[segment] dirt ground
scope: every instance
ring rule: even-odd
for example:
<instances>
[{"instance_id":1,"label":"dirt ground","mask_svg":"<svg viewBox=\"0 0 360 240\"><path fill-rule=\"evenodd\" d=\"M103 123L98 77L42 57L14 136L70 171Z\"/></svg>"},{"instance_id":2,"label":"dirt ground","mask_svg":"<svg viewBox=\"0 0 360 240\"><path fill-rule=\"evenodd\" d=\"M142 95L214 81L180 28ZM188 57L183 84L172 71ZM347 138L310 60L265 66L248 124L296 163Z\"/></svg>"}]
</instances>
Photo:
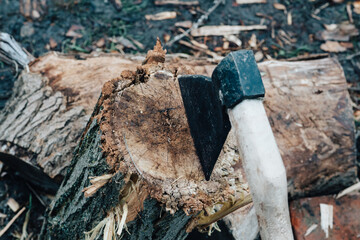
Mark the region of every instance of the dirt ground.
<instances>
[{"instance_id":1,"label":"dirt ground","mask_svg":"<svg viewBox=\"0 0 360 240\"><path fill-rule=\"evenodd\" d=\"M360 112L359 108L360 86L360 39L358 31L360 24L360 1L322 0L267 0L267 3L257 4L237 4L235 0L226 0L224 4L219 5L203 25L267 25L267 30L245 31L235 35L236 39L231 41L223 36L194 37L186 36L179 42L166 46L168 53L184 53L197 56L225 56L228 52L240 49L252 49L258 56L259 61L270 59L289 59L316 58L328 55L337 57L344 69L349 86L349 91L354 102L355 119L356 127L360 128ZM0 32L8 32L32 54L37 57L51 50L73 54L97 52L116 52L138 54L145 53L154 46L157 36L164 43L168 42L188 28L177 26L179 22L195 23L216 1L198 0L200 5L190 6L166 5L156 5L154 0L122 0L122 7L117 10L111 0L48 0L35 17L20 11L20 2L27 1L0 0ZM37 211L32 211L28 228L32 240L39 232L44 208L23 180L12 170L5 166L1 171L0 190L0 212L8 216L0 219L0 229L9 221L12 214L6 204L7 198L15 196L21 205L36 207ZM0 62L0 110L4 106L6 99L10 97L14 79L16 75L12 67ZM18 238L13 233L21 232L25 217L24 213L2 239ZM155 21L146 19L145 15L151 15L166 11L176 12L176 18ZM344 28L338 33L329 33L333 37L327 38L326 32L340 25ZM326 39L335 43L325 46ZM360 142L357 137L358 149Z\"/></svg>"}]
</instances>

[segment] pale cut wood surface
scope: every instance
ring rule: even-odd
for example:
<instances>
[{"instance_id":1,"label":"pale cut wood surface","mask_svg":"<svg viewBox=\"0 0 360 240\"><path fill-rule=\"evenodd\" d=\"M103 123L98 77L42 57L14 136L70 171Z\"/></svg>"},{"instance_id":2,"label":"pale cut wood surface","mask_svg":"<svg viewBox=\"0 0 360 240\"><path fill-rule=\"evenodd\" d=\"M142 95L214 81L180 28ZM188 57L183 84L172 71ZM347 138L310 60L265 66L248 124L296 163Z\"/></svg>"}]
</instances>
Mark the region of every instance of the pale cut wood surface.
<instances>
[{"instance_id":1,"label":"pale cut wood surface","mask_svg":"<svg viewBox=\"0 0 360 240\"><path fill-rule=\"evenodd\" d=\"M336 191L351 184L355 178L354 130L350 101L343 72L338 62L332 59L295 62L279 62L275 61L259 63L267 93L265 103L268 115L287 169L289 188L292 196L316 194L326 191ZM0 116L0 133L2 144L2 151L18 155L9 146L8 142L13 143L36 155L32 160L41 166L47 174L53 177L64 174L64 170L69 163L76 144L97 100L104 82L120 76L123 69L134 70L144 57L103 56L77 60L52 54L48 54L37 61L31 68L32 74L23 76L19 79L12 98ZM185 69L197 74L211 75L215 64L205 59L182 59L178 57L171 57L168 61L169 67L178 68L178 75ZM242 168L240 161L236 167Z\"/></svg>"}]
</instances>

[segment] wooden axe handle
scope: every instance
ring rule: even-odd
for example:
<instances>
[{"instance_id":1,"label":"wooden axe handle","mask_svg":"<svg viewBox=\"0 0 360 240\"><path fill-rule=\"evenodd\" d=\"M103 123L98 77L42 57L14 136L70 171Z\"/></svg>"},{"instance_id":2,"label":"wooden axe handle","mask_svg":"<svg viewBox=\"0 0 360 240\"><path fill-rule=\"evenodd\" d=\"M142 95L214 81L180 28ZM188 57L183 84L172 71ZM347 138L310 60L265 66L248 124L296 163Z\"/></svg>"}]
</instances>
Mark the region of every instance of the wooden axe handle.
<instances>
[{"instance_id":1,"label":"wooden axe handle","mask_svg":"<svg viewBox=\"0 0 360 240\"><path fill-rule=\"evenodd\" d=\"M246 177L248 181L260 227L260 233L263 240L273 239L280 240L292 240L293 236L289 214L287 191L286 171L263 105L262 100L258 99L244 100L233 108L228 110L231 123L235 130L238 144L242 157L243 165L246 173Z\"/></svg>"}]
</instances>

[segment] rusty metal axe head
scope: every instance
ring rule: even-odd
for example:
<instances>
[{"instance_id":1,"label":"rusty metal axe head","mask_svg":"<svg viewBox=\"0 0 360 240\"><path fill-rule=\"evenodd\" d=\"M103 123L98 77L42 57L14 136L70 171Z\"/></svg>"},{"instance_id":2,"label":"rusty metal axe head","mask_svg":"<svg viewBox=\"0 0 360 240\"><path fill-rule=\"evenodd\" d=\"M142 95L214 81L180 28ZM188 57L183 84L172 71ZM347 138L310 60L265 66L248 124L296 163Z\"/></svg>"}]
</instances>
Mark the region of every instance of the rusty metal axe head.
<instances>
[{"instance_id":1,"label":"rusty metal axe head","mask_svg":"<svg viewBox=\"0 0 360 240\"><path fill-rule=\"evenodd\" d=\"M229 54L221 61L215 69L211 78L199 75L185 75L178 78L184 105L191 133L197 154L199 158L206 180L209 180L214 167L231 127L227 113L227 108L232 108L245 99L253 99L263 97L265 92L261 77L252 51L246 50L241 50Z\"/></svg>"}]
</instances>

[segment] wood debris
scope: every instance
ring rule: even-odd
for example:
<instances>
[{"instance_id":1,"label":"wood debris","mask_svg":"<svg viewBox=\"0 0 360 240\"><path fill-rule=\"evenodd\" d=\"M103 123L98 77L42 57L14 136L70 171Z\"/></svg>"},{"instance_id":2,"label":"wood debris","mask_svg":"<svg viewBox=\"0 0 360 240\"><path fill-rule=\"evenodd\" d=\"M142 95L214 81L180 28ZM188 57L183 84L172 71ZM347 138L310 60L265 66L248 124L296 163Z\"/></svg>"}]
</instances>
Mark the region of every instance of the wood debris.
<instances>
[{"instance_id":1,"label":"wood debris","mask_svg":"<svg viewBox=\"0 0 360 240\"><path fill-rule=\"evenodd\" d=\"M356 14L360 14L360 1L358 0L354 2L353 3L354 11Z\"/></svg>"},{"instance_id":2,"label":"wood debris","mask_svg":"<svg viewBox=\"0 0 360 240\"><path fill-rule=\"evenodd\" d=\"M53 49L57 47L57 43L54 39L50 37L49 41L49 45L51 49Z\"/></svg>"},{"instance_id":3,"label":"wood debris","mask_svg":"<svg viewBox=\"0 0 360 240\"><path fill-rule=\"evenodd\" d=\"M13 212L17 212L19 210L20 206L16 200L12 198L9 198L7 202L7 204Z\"/></svg>"},{"instance_id":4,"label":"wood debris","mask_svg":"<svg viewBox=\"0 0 360 240\"><path fill-rule=\"evenodd\" d=\"M325 41L329 40L340 41L349 41L351 37L359 35L359 31L355 25L348 22L345 22L340 24L336 24L324 25L326 29L322 32L321 33L319 37L320 39Z\"/></svg>"},{"instance_id":5,"label":"wood debris","mask_svg":"<svg viewBox=\"0 0 360 240\"><path fill-rule=\"evenodd\" d=\"M321 228L325 233L327 239L329 236L329 228L332 229L333 227L333 205L325 204L320 203L320 207L321 223Z\"/></svg>"},{"instance_id":6,"label":"wood debris","mask_svg":"<svg viewBox=\"0 0 360 240\"><path fill-rule=\"evenodd\" d=\"M190 6L199 5L199 2L197 1L187 1L171 0L157 0L153 3L155 3L155 5L177 5Z\"/></svg>"},{"instance_id":7,"label":"wood debris","mask_svg":"<svg viewBox=\"0 0 360 240\"><path fill-rule=\"evenodd\" d=\"M355 191L360 190L360 182L357 183L347 188L342 191L337 195L336 199L338 199L350 193Z\"/></svg>"},{"instance_id":8,"label":"wood debris","mask_svg":"<svg viewBox=\"0 0 360 240\"><path fill-rule=\"evenodd\" d=\"M69 29L65 35L67 37L78 38L82 38L83 35L80 33L79 32L85 29L84 28L84 27L80 25L72 25Z\"/></svg>"},{"instance_id":9,"label":"wood debris","mask_svg":"<svg viewBox=\"0 0 360 240\"><path fill-rule=\"evenodd\" d=\"M264 25L256 25L244 26L238 25L234 26L230 25L225 25L223 26L204 26L197 29L191 30L190 34L195 37L206 36L222 36L238 34L243 31L260 30L266 30L268 26Z\"/></svg>"},{"instance_id":10,"label":"wood debris","mask_svg":"<svg viewBox=\"0 0 360 240\"><path fill-rule=\"evenodd\" d=\"M325 43L321 44L320 48L324 51L329 52L343 52L347 50L347 48L339 44L339 42L335 41L326 41Z\"/></svg>"},{"instance_id":11,"label":"wood debris","mask_svg":"<svg viewBox=\"0 0 360 240\"><path fill-rule=\"evenodd\" d=\"M284 11L285 13L286 11L286 6L282 4L278 3L274 3L273 6L275 9Z\"/></svg>"},{"instance_id":12,"label":"wood debris","mask_svg":"<svg viewBox=\"0 0 360 240\"><path fill-rule=\"evenodd\" d=\"M163 20L172 19L176 18L177 14L175 11L166 11L164 12L160 12L156 14L150 15L145 15L146 20L151 20L156 21Z\"/></svg>"},{"instance_id":13,"label":"wood debris","mask_svg":"<svg viewBox=\"0 0 360 240\"><path fill-rule=\"evenodd\" d=\"M19 3L20 7L19 5L20 12L25 18L29 19L36 20L40 19L42 15L46 12L47 9L46 0L20 0Z\"/></svg>"},{"instance_id":14,"label":"wood debris","mask_svg":"<svg viewBox=\"0 0 360 240\"><path fill-rule=\"evenodd\" d=\"M6 232L16 220L26 209L26 207L23 207L9 222L0 232L0 237L4 235Z\"/></svg>"},{"instance_id":15,"label":"wood debris","mask_svg":"<svg viewBox=\"0 0 360 240\"><path fill-rule=\"evenodd\" d=\"M175 26L178 27L187 28L191 28L192 26L192 22L190 21L183 21L175 23Z\"/></svg>"},{"instance_id":16,"label":"wood debris","mask_svg":"<svg viewBox=\"0 0 360 240\"><path fill-rule=\"evenodd\" d=\"M89 186L83 189L83 190L85 197L89 197L96 193L98 189L99 189L103 186L108 182L110 181L110 180L113 176L113 174L108 174L104 175L96 177L90 177L90 183L93 184Z\"/></svg>"},{"instance_id":17,"label":"wood debris","mask_svg":"<svg viewBox=\"0 0 360 240\"><path fill-rule=\"evenodd\" d=\"M236 0L236 4L250 4L261 3L265 3L268 1L266 0Z\"/></svg>"},{"instance_id":18,"label":"wood debris","mask_svg":"<svg viewBox=\"0 0 360 240\"><path fill-rule=\"evenodd\" d=\"M166 43L166 46L170 46L174 43L178 41L189 34L191 31L196 30L199 26L203 24L205 20L207 20L210 14L215 11L220 4L225 4L225 0L214 0L214 2L213 6L208 9L192 26L191 28L181 34L176 36L170 41Z\"/></svg>"},{"instance_id":19,"label":"wood debris","mask_svg":"<svg viewBox=\"0 0 360 240\"><path fill-rule=\"evenodd\" d=\"M242 43L242 42L239 38L234 35L227 35L223 37L228 41L233 43L239 47L241 47Z\"/></svg>"},{"instance_id":20,"label":"wood debris","mask_svg":"<svg viewBox=\"0 0 360 240\"><path fill-rule=\"evenodd\" d=\"M306 237L312 233L317 227L318 225L316 224L312 224L307 230L305 234L304 233L304 237Z\"/></svg>"},{"instance_id":21,"label":"wood debris","mask_svg":"<svg viewBox=\"0 0 360 240\"><path fill-rule=\"evenodd\" d=\"M0 32L0 60L10 65L16 64L15 65L15 67L17 71L19 65L23 68L27 69L28 64L35 59L34 58L34 57L18 44L12 36L6 33Z\"/></svg>"}]
</instances>

